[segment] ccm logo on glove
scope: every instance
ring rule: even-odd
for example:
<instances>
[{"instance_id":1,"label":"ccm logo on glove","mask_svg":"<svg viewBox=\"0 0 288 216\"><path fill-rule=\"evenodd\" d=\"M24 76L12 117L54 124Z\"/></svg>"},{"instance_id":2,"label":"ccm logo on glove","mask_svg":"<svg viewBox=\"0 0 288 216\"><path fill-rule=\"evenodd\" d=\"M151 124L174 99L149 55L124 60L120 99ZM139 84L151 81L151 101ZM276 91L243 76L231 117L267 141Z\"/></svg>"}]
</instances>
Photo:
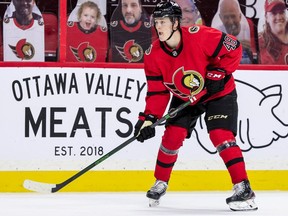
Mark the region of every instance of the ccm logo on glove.
<instances>
[{"instance_id":1,"label":"ccm logo on glove","mask_svg":"<svg viewBox=\"0 0 288 216\"><path fill-rule=\"evenodd\" d=\"M223 69L219 68L207 67L206 78L205 82L205 86L209 95L210 93L211 95L219 92L223 90L225 85L225 81L224 80L226 73L227 72Z\"/></svg>"},{"instance_id":2,"label":"ccm logo on glove","mask_svg":"<svg viewBox=\"0 0 288 216\"><path fill-rule=\"evenodd\" d=\"M226 71L222 69L218 68L213 68L213 72L211 69L208 71L207 70L206 77L207 78L213 80L220 80L224 78L226 74Z\"/></svg>"}]
</instances>

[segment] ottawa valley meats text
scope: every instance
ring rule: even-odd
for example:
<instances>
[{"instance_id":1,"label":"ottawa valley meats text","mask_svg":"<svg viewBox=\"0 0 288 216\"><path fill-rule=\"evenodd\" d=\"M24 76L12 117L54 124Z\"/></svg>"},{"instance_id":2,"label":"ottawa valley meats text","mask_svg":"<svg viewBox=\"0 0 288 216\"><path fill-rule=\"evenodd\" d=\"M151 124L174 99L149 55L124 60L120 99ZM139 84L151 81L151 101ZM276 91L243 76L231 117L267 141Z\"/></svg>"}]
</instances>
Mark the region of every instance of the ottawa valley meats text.
<instances>
[{"instance_id":1,"label":"ottawa valley meats text","mask_svg":"<svg viewBox=\"0 0 288 216\"><path fill-rule=\"evenodd\" d=\"M96 122L95 117L90 115L92 111L97 117L101 137L106 137L107 128L111 129L108 123L113 124L106 119L111 119L111 114L116 121L122 124L121 129L114 130L119 137L126 137L130 136L133 130L133 125L127 115L132 112L126 102L134 103L141 101L140 97L146 94L146 82L142 80L118 76L102 73L50 73L48 74L26 77L22 79L13 80L11 84L13 97L24 110L25 137L31 137L35 136L39 137L73 137L77 136L77 131L85 131L86 137L92 137L90 125L90 121ZM70 126L63 126L66 119L61 117L67 117L66 113L72 109L74 113L69 115L69 120L74 123ZM53 98L61 95L61 101L65 106L53 105ZM49 107L43 106L39 108L39 104L46 100L49 101ZM80 104L75 109L75 103ZM120 104L125 106L117 108ZM113 101L118 106L113 106ZM73 104L69 108L69 102ZM105 102L111 104L105 106ZM90 98L95 95L95 99ZM62 130L58 130L62 125ZM66 98L68 104L66 107Z\"/></svg>"}]
</instances>

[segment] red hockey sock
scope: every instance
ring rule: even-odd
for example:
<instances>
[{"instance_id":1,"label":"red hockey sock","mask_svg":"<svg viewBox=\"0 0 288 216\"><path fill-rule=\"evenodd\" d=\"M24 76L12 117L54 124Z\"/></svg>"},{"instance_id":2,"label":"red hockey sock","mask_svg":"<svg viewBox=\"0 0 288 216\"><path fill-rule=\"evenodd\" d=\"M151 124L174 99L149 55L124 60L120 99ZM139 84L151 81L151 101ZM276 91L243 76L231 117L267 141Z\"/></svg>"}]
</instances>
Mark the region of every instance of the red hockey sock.
<instances>
[{"instance_id":1,"label":"red hockey sock","mask_svg":"<svg viewBox=\"0 0 288 216\"><path fill-rule=\"evenodd\" d=\"M220 155L224 162L230 174L233 185L234 184L238 183L248 178L247 176L244 159L243 158L242 153L239 147L237 146L235 147L227 148L220 153Z\"/></svg>"},{"instance_id":2,"label":"red hockey sock","mask_svg":"<svg viewBox=\"0 0 288 216\"><path fill-rule=\"evenodd\" d=\"M170 178L171 173L178 156L178 152L183 143L184 140L187 135L187 130L184 128L169 125L166 129L162 138L162 143L158 152L157 162L156 164L155 171L154 175L156 179L168 182Z\"/></svg>"},{"instance_id":3,"label":"red hockey sock","mask_svg":"<svg viewBox=\"0 0 288 216\"><path fill-rule=\"evenodd\" d=\"M154 175L156 179L161 180L167 182L169 181L171 173L178 156L178 154L174 155L168 155L159 150L157 159L155 171ZM165 162L162 162L163 161Z\"/></svg>"},{"instance_id":4,"label":"red hockey sock","mask_svg":"<svg viewBox=\"0 0 288 216\"><path fill-rule=\"evenodd\" d=\"M240 182L248 178L247 175L244 159L240 148L236 144L234 134L230 131L222 129L216 129L211 131L210 132L210 138L213 144L217 149L218 146L218 152L220 148L221 149L219 153L220 156L224 162L226 166L231 177L231 180L233 184L239 183Z\"/></svg>"}]
</instances>

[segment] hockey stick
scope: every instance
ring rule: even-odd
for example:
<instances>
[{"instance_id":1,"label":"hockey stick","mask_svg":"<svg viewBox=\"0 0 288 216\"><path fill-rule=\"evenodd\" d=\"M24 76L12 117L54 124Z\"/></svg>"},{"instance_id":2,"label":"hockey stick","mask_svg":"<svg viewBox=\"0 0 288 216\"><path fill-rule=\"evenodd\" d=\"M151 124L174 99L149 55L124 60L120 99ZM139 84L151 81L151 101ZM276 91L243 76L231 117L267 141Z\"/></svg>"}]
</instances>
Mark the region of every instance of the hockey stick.
<instances>
[{"instance_id":1,"label":"hockey stick","mask_svg":"<svg viewBox=\"0 0 288 216\"><path fill-rule=\"evenodd\" d=\"M54 193L58 191L79 177L88 171L108 158L129 144L133 142L137 138L134 136L129 139L112 150L88 166L69 178L61 183L57 184L53 184L34 181L32 180L28 180L28 179L24 181L23 186L28 190L29 190L42 193ZM159 125L165 121L170 118L173 118L178 112L182 110L189 105L194 103L204 95L206 94L206 90L201 91L197 96L193 96L186 102L174 109L169 111L168 113L158 120L153 124L150 126L153 128Z\"/></svg>"}]
</instances>

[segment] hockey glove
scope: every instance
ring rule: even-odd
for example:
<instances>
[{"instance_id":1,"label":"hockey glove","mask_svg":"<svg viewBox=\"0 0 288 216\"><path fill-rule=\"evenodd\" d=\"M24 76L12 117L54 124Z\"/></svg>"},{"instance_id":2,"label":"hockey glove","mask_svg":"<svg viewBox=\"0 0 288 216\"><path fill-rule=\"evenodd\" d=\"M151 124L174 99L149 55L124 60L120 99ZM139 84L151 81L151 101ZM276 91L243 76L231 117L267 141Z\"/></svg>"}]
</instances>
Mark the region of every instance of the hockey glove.
<instances>
[{"instance_id":1,"label":"hockey glove","mask_svg":"<svg viewBox=\"0 0 288 216\"><path fill-rule=\"evenodd\" d=\"M207 70L205 84L206 90L207 88L207 93L211 95L219 92L223 90L225 85L225 80L224 80L226 73L225 69L209 67L208 65Z\"/></svg>"},{"instance_id":2,"label":"hockey glove","mask_svg":"<svg viewBox=\"0 0 288 216\"><path fill-rule=\"evenodd\" d=\"M144 113L140 112L139 115L139 119L135 126L134 127L134 136L138 138L136 139L141 142L145 142L143 141L146 140L155 136L155 128L150 127L151 125L157 121L157 119L152 115L145 115Z\"/></svg>"}]
</instances>

